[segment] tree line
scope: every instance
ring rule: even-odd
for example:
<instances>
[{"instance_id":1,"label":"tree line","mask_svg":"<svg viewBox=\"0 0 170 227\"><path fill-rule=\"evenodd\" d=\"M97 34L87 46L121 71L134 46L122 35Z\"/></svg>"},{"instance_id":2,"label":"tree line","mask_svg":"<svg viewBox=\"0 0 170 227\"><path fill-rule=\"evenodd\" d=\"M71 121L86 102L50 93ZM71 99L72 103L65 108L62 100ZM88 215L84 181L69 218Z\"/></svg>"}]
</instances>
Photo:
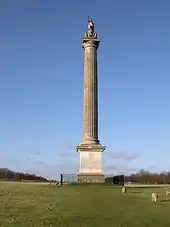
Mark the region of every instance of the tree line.
<instances>
[{"instance_id":1,"label":"tree line","mask_svg":"<svg viewBox=\"0 0 170 227\"><path fill-rule=\"evenodd\" d=\"M129 182L133 183L146 184L170 184L170 172L153 173L142 169L137 173L134 173L128 176L125 176L123 175L111 177L106 178L106 182L113 182L113 178L115 182L119 181L122 182L125 181L125 183ZM29 181L44 182L48 182L52 180L48 180L44 177L40 176L36 176L35 174L31 174L19 172L15 172L10 170L6 168L0 168L0 180L22 181ZM124 177L124 180L121 179L123 179Z\"/></svg>"},{"instance_id":2,"label":"tree line","mask_svg":"<svg viewBox=\"0 0 170 227\"><path fill-rule=\"evenodd\" d=\"M150 172L142 169L137 173L134 173L129 176L125 177L125 182L139 183L142 184L170 184L170 172L153 173Z\"/></svg>"},{"instance_id":3,"label":"tree line","mask_svg":"<svg viewBox=\"0 0 170 227\"><path fill-rule=\"evenodd\" d=\"M45 178L40 176L36 176L35 174L31 174L19 172L15 172L10 170L6 168L0 168L0 178L1 182L3 180L20 181L30 181L43 182L47 182L49 181Z\"/></svg>"}]
</instances>

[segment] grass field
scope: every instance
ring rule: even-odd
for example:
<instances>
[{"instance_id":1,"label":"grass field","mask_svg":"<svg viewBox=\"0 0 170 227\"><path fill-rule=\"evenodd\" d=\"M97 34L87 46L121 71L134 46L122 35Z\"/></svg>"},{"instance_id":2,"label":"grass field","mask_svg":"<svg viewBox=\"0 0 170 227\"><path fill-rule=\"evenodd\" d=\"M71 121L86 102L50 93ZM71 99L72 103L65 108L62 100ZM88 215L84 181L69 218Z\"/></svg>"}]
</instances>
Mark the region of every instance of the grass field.
<instances>
[{"instance_id":1,"label":"grass field","mask_svg":"<svg viewBox=\"0 0 170 227\"><path fill-rule=\"evenodd\" d=\"M13 226L18 227L48 227L56 227L60 226L65 227L166 227L170 227L170 198L165 197L165 188L155 188L154 191L160 192L160 198L157 204L151 204L151 196L152 188L129 188L126 195L122 195L121 191L119 187L107 186L59 186L45 184L13 183L4 183L0 183L0 227L9 227Z\"/></svg>"}]
</instances>

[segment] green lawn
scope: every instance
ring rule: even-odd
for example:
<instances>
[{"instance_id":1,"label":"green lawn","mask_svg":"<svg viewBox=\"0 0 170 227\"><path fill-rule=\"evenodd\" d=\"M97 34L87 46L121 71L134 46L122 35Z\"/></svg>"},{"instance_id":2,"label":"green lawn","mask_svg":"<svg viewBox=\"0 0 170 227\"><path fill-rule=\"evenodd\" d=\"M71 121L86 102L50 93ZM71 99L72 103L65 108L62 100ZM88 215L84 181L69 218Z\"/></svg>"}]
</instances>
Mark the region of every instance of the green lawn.
<instances>
[{"instance_id":1,"label":"green lawn","mask_svg":"<svg viewBox=\"0 0 170 227\"><path fill-rule=\"evenodd\" d=\"M147 189L128 188L126 196L122 195L120 188L111 186L63 186L63 187L45 184L15 183L4 183L4 182L0 184L0 227L28 227L32 226L34 227L47 226L56 227L60 226L67 227L145 227L170 227L170 198L165 198L165 189L159 188L153 189L161 194L159 202L155 205L151 203L151 188Z\"/></svg>"}]
</instances>

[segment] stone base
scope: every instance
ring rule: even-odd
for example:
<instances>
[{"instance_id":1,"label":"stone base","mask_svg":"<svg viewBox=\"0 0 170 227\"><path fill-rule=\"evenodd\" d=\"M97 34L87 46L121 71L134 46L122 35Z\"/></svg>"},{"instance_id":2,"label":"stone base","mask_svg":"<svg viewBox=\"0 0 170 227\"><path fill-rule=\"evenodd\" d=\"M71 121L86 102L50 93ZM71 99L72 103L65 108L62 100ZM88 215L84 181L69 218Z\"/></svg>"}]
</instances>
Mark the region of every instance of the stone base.
<instances>
[{"instance_id":1,"label":"stone base","mask_svg":"<svg viewBox=\"0 0 170 227\"><path fill-rule=\"evenodd\" d=\"M91 173L87 174L83 173L84 174L79 173L77 176L77 183L83 184L83 183L85 184L90 183L94 184L92 183L105 183L105 179L104 175L100 174L89 174Z\"/></svg>"}]
</instances>

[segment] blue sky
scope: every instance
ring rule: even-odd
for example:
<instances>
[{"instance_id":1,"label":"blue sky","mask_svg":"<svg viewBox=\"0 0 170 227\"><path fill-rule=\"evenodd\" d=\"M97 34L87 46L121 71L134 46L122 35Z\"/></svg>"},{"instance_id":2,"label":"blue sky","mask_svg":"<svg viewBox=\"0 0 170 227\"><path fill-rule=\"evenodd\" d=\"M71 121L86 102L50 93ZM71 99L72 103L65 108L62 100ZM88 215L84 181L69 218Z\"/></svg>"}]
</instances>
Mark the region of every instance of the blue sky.
<instances>
[{"instance_id":1,"label":"blue sky","mask_svg":"<svg viewBox=\"0 0 170 227\"><path fill-rule=\"evenodd\" d=\"M1 30L0 41L0 166L10 168L14 170L32 172L46 176L55 178L59 172L74 173L78 170L78 155L75 147L80 143L82 136L83 92L83 50L81 46L81 38L87 30L87 17L91 16L95 21L97 31L101 39L100 47L98 53L99 69L99 138L102 144L107 146L104 156L104 173L127 173L143 168L153 171L170 170L169 164L170 156L170 123L169 119L170 113L170 31L169 27L170 19L170 0L125 0L85 1L26 0L0 0L0 26Z\"/></svg>"}]
</instances>

